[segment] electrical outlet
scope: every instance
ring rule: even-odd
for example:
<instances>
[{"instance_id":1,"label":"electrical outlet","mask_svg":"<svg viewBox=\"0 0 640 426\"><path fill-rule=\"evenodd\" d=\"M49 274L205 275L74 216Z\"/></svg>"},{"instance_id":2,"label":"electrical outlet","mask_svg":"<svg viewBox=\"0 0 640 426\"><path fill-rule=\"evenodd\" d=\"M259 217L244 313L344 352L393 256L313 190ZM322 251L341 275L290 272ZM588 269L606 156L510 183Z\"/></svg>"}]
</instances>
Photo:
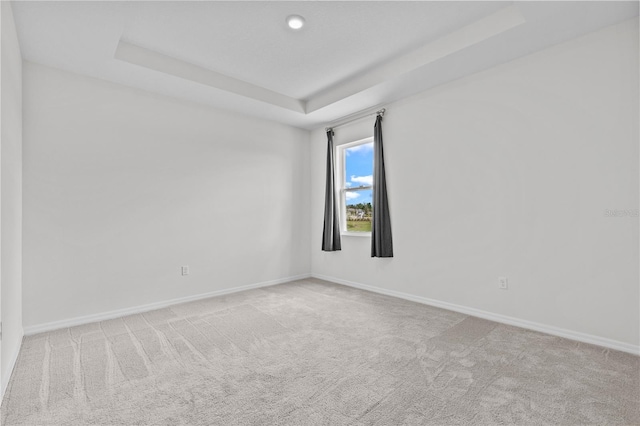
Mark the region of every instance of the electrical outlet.
<instances>
[{"instance_id":1,"label":"electrical outlet","mask_svg":"<svg viewBox=\"0 0 640 426\"><path fill-rule=\"evenodd\" d=\"M499 284L499 288L502 289L508 289L508 282L507 277L498 277Z\"/></svg>"},{"instance_id":2,"label":"electrical outlet","mask_svg":"<svg viewBox=\"0 0 640 426\"><path fill-rule=\"evenodd\" d=\"M189 266L182 266L181 269L181 276L182 274L184 276L189 275Z\"/></svg>"}]
</instances>

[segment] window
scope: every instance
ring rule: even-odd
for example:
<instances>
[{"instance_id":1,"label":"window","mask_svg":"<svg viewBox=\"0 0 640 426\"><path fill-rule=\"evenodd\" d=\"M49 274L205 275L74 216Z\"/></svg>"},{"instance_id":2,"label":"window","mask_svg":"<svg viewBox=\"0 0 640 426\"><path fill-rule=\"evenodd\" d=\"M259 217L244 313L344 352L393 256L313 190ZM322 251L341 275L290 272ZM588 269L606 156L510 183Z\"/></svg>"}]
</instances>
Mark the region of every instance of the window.
<instances>
[{"instance_id":1,"label":"window","mask_svg":"<svg viewBox=\"0 0 640 426\"><path fill-rule=\"evenodd\" d=\"M372 209L373 167L373 138L368 138L363 140L341 145L336 147L338 167L338 185L340 193L340 216L341 230L343 234L362 235L369 235L371 231Z\"/></svg>"}]
</instances>

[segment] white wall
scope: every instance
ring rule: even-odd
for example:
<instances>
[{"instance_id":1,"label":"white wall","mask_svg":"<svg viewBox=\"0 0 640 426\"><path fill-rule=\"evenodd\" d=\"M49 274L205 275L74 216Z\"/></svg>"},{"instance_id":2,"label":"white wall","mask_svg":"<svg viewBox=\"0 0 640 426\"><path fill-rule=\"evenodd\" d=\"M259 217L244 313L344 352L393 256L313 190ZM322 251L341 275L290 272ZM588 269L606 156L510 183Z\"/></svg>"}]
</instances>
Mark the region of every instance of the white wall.
<instances>
[{"instance_id":1,"label":"white wall","mask_svg":"<svg viewBox=\"0 0 640 426\"><path fill-rule=\"evenodd\" d=\"M638 19L629 21L451 83L388 106L384 122L385 157L394 240L395 259L370 259L370 238L343 237L341 253L320 252L326 146L324 131L320 129L312 133L312 274L395 291L607 339L637 350L640 339L638 217L605 217L605 209L638 209ZM335 142L348 142L371 135L374 118L336 129ZM497 276L508 276L509 290L498 289Z\"/></svg>"},{"instance_id":2,"label":"white wall","mask_svg":"<svg viewBox=\"0 0 640 426\"><path fill-rule=\"evenodd\" d=\"M23 333L22 320L22 151L22 59L10 2L0 1L1 24L0 95L1 99L0 182L1 225L0 230L0 279L2 335L2 344L0 353L1 363L0 369L1 383L0 395L3 395L19 350Z\"/></svg>"},{"instance_id":3,"label":"white wall","mask_svg":"<svg viewBox=\"0 0 640 426\"><path fill-rule=\"evenodd\" d=\"M26 62L24 69L24 271L25 327L110 311L306 274L310 271L308 203L308 131L229 113ZM180 276L180 265L190 265L190 276Z\"/></svg>"}]
</instances>

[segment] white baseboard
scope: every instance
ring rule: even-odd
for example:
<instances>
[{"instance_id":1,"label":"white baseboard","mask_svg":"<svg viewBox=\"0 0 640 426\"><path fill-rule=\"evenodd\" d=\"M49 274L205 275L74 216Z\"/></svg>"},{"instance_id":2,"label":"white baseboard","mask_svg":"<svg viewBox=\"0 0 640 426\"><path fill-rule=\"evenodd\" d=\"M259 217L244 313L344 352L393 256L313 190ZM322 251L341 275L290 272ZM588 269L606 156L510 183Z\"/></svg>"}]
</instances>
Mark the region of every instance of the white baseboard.
<instances>
[{"instance_id":1,"label":"white baseboard","mask_svg":"<svg viewBox=\"0 0 640 426\"><path fill-rule=\"evenodd\" d=\"M312 274L303 274L295 276L246 285L189 296L121 309L95 314L28 326L24 328L24 334L28 336L44 332L96 322L159 309L169 306L192 301L218 296L285 283L302 279L309 278Z\"/></svg>"},{"instance_id":2,"label":"white baseboard","mask_svg":"<svg viewBox=\"0 0 640 426\"><path fill-rule=\"evenodd\" d=\"M294 276L195 295L101 313L30 326L24 328L24 335L31 335L63 328L101 321L163 308L172 305L263 287L275 285L312 277L339 284L420 303L518 327L537 331L569 339L613 349L640 356L640 346L593 335L494 313L451 303L350 281L325 275L312 273ZM3 377L2 390L3 394L10 377ZM18 353L16 352L12 361L14 366Z\"/></svg>"},{"instance_id":3,"label":"white baseboard","mask_svg":"<svg viewBox=\"0 0 640 426\"><path fill-rule=\"evenodd\" d=\"M339 278L312 273L312 277L331 282L390 296L465 314L501 323L532 330L581 342L592 344L637 355L640 355L640 346L635 345L606 338L570 330L499 314L489 312L464 306L427 298L410 294L345 280Z\"/></svg>"},{"instance_id":4,"label":"white baseboard","mask_svg":"<svg viewBox=\"0 0 640 426\"><path fill-rule=\"evenodd\" d=\"M24 331L22 331L19 338L20 342L16 348L11 356L9 370L6 375L2 375L2 381L0 384L0 404L4 397L7 387L9 383L15 367L19 354L20 350L22 346L22 342L24 335Z\"/></svg>"}]
</instances>

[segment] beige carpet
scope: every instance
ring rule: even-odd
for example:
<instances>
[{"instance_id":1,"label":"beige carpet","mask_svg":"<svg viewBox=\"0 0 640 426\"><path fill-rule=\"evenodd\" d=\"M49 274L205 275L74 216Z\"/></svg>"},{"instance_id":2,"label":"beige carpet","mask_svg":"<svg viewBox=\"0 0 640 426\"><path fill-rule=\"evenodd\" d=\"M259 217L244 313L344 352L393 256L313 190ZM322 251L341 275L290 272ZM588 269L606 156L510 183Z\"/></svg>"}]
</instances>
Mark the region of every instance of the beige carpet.
<instances>
[{"instance_id":1,"label":"beige carpet","mask_svg":"<svg viewBox=\"0 0 640 426\"><path fill-rule=\"evenodd\" d=\"M313 280L306 280L171 307L153 312L38 335L26 338L2 406L3 425L310 425L545 424L640 424L639 357L499 324L398 299Z\"/></svg>"}]
</instances>

